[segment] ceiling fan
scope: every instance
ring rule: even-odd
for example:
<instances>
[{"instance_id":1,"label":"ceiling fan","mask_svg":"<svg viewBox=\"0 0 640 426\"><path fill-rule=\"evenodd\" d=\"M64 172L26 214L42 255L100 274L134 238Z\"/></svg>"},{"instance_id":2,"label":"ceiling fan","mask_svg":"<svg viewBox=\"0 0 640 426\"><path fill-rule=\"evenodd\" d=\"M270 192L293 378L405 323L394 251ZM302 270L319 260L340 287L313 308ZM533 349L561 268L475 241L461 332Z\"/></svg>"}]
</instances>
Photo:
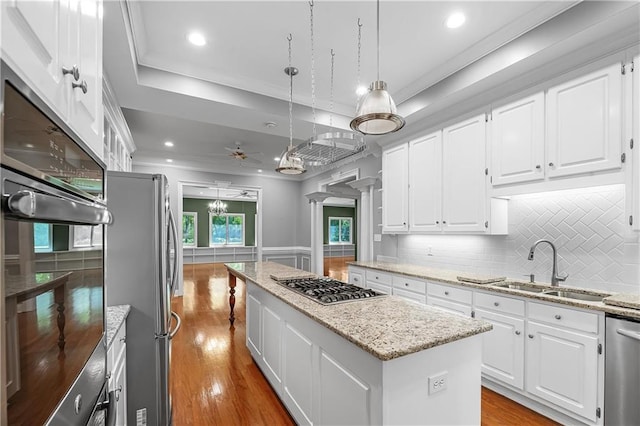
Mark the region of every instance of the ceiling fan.
<instances>
[{"instance_id":1,"label":"ceiling fan","mask_svg":"<svg viewBox=\"0 0 640 426\"><path fill-rule=\"evenodd\" d=\"M244 162L256 164L260 164L263 162L249 156L253 154L262 154L258 152L246 152L241 148L240 143L236 143L236 147L234 148L224 147L229 153L228 155L237 160L241 162Z\"/></svg>"}]
</instances>

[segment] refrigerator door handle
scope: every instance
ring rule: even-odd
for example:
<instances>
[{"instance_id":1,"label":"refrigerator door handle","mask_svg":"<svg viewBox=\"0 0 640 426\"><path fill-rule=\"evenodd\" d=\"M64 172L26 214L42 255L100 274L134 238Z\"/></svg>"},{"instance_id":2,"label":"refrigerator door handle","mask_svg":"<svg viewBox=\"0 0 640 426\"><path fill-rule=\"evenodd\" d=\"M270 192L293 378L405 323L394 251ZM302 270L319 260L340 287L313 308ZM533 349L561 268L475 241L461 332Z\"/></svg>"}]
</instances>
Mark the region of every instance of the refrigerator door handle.
<instances>
[{"instance_id":1,"label":"refrigerator door handle","mask_svg":"<svg viewBox=\"0 0 640 426\"><path fill-rule=\"evenodd\" d=\"M170 297L173 296L173 290L177 280L177 267L178 247L177 232L176 223L171 209L169 209L169 223L172 233L174 245L173 269L172 274L172 279L170 287L171 289L171 293Z\"/></svg>"},{"instance_id":2,"label":"refrigerator door handle","mask_svg":"<svg viewBox=\"0 0 640 426\"><path fill-rule=\"evenodd\" d=\"M179 315L173 311L171 311L171 316L175 318L176 320L176 328L171 331L170 331L168 336L170 340L174 337L179 330L181 326L181 319Z\"/></svg>"}]
</instances>

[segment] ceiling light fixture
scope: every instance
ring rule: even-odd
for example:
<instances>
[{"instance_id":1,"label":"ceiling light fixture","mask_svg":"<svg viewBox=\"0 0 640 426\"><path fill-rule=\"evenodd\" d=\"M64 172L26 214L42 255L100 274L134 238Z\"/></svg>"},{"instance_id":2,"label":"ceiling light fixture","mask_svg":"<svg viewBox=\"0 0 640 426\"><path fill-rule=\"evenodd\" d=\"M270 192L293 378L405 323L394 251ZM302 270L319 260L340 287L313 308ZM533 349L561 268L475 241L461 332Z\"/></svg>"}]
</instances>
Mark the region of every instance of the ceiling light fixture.
<instances>
[{"instance_id":1,"label":"ceiling light fixture","mask_svg":"<svg viewBox=\"0 0 640 426\"><path fill-rule=\"evenodd\" d=\"M223 202L222 201L219 196L219 187L217 190L217 199L209 203L208 207L208 211L215 216L221 216L226 214L227 212L227 204Z\"/></svg>"},{"instance_id":2,"label":"ceiling light fixture","mask_svg":"<svg viewBox=\"0 0 640 426\"><path fill-rule=\"evenodd\" d=\"M382 135L400 130L405 124L405 120L397 114L396 106L393 100L387 91L387 84L380 80L379 74L380 62L380 1L377 0L377 80L372 82L368 92L358 107L355 118L351 121L350 126L352 130L365 134Z\"/></svg>"},{"instance_id":3,"label":"ceiling light fixture","mask_svg":"<svg viewBox=\"0 0 640 426\"><path fill-rule=\"evenodd\" d=\"M290 132L289 144L286 150L282 154L276 171L283 174L296 175L301 174L305 172L303 160L295 155L293 143L293 118L292 114L293 104L292 98L293 88L293 76L298 75L298 69L291 65L291 46L292 36L290 33L287 38L289 45L289 66L284 69L284 71L290 78L289 105L289 134Z\"/></svg>"},{"instance_id":4,"label":"ceiling light fixture","mask_svg":"<svg viewBox=\"0 0 640 426\"><path fill-rule=\"evenodd\" d=\"M168 147L173 147L174 145L174 143L170 141L166 141L165 140L164 145Z\"/></svg>"},{"instance_id":5,"label":"ceiling light fixture","mask_svg":"<svg viewBox=\"0 0 640 426\"><path fill-rule=\"evenodd\" d=\"M206 40L203 34L202 34L198 32L192 32L188 34L187 38L189 42L196 46L200 47L206 45Z\"/></svg>"},{"instance_id":6,"label":"ceiling light fixture","mask_svg":"<svg viewBox=\"0 0 640 426\"><path fill-rule=\"evenodd\" d=\"M171 163L174 161L171 159L166 159L166 162Z\"/></svg>"},{"instance_id":7,"label":"ceiling light fixture","mask_svg":"<svg viewBox=\"0 0 640 426\"><path fill-rule=\"evenodd\" d=\"M451 29L459 28L461 26L465 23L466 19L465 15L459 12L455 12L448 17L446 21L446 26Z\"/></svg>"}]
</instances>

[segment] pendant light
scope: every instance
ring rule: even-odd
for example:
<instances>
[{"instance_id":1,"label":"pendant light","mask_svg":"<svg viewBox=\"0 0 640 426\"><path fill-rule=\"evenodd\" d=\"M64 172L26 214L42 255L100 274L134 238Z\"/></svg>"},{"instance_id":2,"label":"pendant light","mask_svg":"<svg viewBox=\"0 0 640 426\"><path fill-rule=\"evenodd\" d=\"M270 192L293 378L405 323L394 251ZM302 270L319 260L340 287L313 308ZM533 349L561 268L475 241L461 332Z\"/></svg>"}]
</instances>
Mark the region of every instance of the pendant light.
<instances>
[{"instance_id":1,"label":"pendant light","mask_svg":"<svg viewBox=\"0 0 640 426\"><path fill-rule=\"evenodd\" d=\"M215 216L221 216L226 214L227 212L227 204L223 202L220 198L219 193L219 189L217 189L217 199L208 204L208 211Z\"/></svg>"},{"instance_id":2,"label":"pendant light","mask_svg":"<svg viewBox=\"0 0 640 426\"><path fill-rule=\"evenodd\" d=\"M288 148L283 153L276 171L283 174L294 175L301 174L305 172L304 164L303 160L294 153L293 138L293 121L292 112L293 104L292 100L293 86L293 76L298 75L298 69L292 66L291 61L291 45L292 37L290 33L287 38L289 45L288 55L290 65L283 70L290 78L289 105L289 119L290 123L289 130L290 135Z\"/></svg>"},{"instance_id":3,"label":"pendant light","mask_svg":"<svg viewBox=\"0 0 640 426\"><path fill-rule=\"evenodd\" d=\"M380 64L380 11L380 0L377 0L377 80L371 83L368 91L360 103L355 117L350 124L351 129L365 134L382 135L400 130L405 124L404 119L398 115L395 103L387 91L387 84L380 80L379 74Z\"/></svg>"}]
</instances>

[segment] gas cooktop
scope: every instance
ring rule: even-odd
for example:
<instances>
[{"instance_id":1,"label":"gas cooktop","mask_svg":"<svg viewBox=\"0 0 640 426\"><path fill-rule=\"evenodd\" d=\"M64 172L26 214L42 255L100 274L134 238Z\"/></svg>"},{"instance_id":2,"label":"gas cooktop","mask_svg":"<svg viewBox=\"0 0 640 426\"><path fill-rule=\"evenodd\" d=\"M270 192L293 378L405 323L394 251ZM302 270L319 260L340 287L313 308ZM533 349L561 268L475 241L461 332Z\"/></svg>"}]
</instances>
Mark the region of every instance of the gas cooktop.
<instances>
[{"instance_id":1,"label":"gas cooktop","mask_svg":"<svg viewBox=\"0 0 640 426\"><path fill-rule=\"evenodd\" d=\"M381 296L385 294L370 289L366 289L350 284L349 284L327 277L321 278L303 278L285 279L277 281L280 284L289 288L295 292L324 305L353 301Z\"/></svg>"}]
</instances>

